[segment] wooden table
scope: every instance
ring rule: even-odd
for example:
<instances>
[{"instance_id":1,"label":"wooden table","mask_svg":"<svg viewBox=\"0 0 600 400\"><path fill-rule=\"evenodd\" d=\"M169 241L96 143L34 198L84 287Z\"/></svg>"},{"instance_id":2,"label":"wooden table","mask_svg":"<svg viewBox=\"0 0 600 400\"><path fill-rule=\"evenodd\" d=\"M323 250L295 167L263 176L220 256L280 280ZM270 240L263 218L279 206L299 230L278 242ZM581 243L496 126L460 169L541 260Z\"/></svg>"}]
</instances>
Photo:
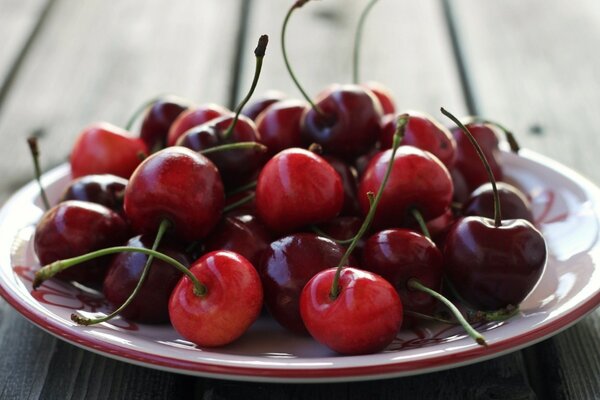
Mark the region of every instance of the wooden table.
<instances>
[{"instance_id":1,"label":"wooden table","mask_svg":"<svg viewBox=\"0 0 600 400\"><path fill-rule=\"evenodd\" d=\"M252 50L260 33L269 33L271 40L258 92L273 88L300 97L284 69L279 44L279 28L291 0L181 0L170 2L123 0L2 0L0 7L0 168L4 172L0 190L1 202L33 176L24 138L36 131L40 136L45 170L64 161L78 132L87 124L101 119L122 125L136 106L159 93L174 93L202 102L215 102L232 106L248 88L253 68ZM441 105L459 114L474 113L498 120L514 129L523 144L574 168L600 185L600 168L596 167L600 145L600 3L596 0L548 0L483 2L472 0L382 0L375 6L365 30L361 77L385 83L395 94L399 109L421 109L437 116ZM600 396L600 312L595 312L563 333L530 348L475 365L415 377L367 382L313 385L256 384L187 377L118 362L69 345L39 330L0 300L0 398L178 399L183 398L222 399L370 398L517 399L588 399ZM365 1L328 0L307 5L293 17L289 30L290 56L308 92L313 95L330 82L350 82L353 32Z\"/></svg>"}]
</instances>

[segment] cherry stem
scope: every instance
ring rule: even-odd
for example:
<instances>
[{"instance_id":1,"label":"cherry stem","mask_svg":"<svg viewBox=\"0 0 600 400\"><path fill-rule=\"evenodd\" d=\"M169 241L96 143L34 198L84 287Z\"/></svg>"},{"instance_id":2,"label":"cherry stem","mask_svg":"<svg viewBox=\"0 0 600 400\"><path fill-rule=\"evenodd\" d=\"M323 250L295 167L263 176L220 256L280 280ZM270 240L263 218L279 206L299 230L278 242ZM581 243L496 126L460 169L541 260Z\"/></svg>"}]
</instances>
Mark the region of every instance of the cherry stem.
<instances>
[{"instance_id":1,"label":"cherry stem","mask_svg":"<svg viewBox=\"0 0 600 400\"><path fill-rule=\"evenodd\" d=\"M312 224L311 228L314 232L320 236L324 237L337 243L343 245L351 243L354 240L355 236L351 238L343 240L337 239L329 235L318 227Z\"/></svg>"},{"instance_id":2,"label":"cherry stem","mask_svg":"<svg viewBox=\"0 0 600 400\"><path fill-rule=\"evenodd\" d=\"M267 152L267 147L260 143L252 141L247 141L245 142L240 142L230 143L222 145L211 147L200 151L197 153L204 155L219 152L232 150L247 149L253 149L257 150L261 152Z\"/></svg>"},{"instance_id":3,"label":"cherry stem","mask_svg":"<svg viewBox=\"0 0 600 400\"><path fill-rule=\"evenodd\" d=\"M369 13L377 1L378 0L371 0L365 7L362 12L359 20L355 34L354 46L353 53L353 82L357 85L359 82L359 53L361 46L362 38L362 34L365 22Z\"/></svg>"},{"instance_id":4,"label":"cherry stem","mask_svg":"<svg viewBox=\"0 0 600 400\"><path fill-rule=\"evenodd\" d=\"M444 115L450 119L461 129L473 146L484 166L492 186L494 197L494 223L495 227L501 227L501 208L499 194L497 188L496 181L488 161L480 146L471 133L456 117L442 107L440 110Z\"/></svg>"},{"instance_id":5,"label":"cherry stem","mask_svg":"<svg viewBox=\"0 0 600 400\"><path fill-rule=\"evenodd\" d=\"M91 252L80 256L56 261L46 265L36 272L33 284L33 290L37 289L44 281L51 278L58 273L64 270L81 263L100 257L117 253L126 252L143 253L141 254L151 255L160 260L167 262L191 279L194 285L194 294L198 296L205 296L207 289L183 264L169 256L154 250L136 247L124 246L115 246Z\"/></svg>"},{"instance_id":6,"label":"cherry stem","mask_svg":"<svg viewBox=\"0 0 600 400\"><path fill-rule=\"evenodd\" d=\"M246 96L240 103L237 107L235 112L235 116L232 122L223 136L226 139L230 138L237 123L240 114L243 108L251 98L254 92L258 82L260 75L268 41L268 35L261 35L258 41L257 46L254 51L255 57L255 69L253 78L251 86Z\"/></svg>"},{"instance_id":7,"label":"cherry stem","mask_svg":"<svg viewBox=\"0 0 600 400\"><path fill-rule=\"evenodd\" d=\"M287 13L284 20L281 32L281 48L285 65L290 76L298 89L306 100L310 105L317 113L323 117L327 117L326 116L322 109L315 104L305 91L299 82L296 76L291 67L288 57L286 49L285 40L286 31L289 20L292 14L296 9L300 8L310 0L297 0L291 7Z\"/></svg>"},{"instance_id":8,"label":"cherry stem","mask_svg":"<svg viewBox=\"0 0 600 400\"><path fill-rule=\"evenodd\" d=\"M403 114L397 117L397 126L393 138L390 159L382 182L374 198L371 192L367 193L370 204L369 210L357 234L353 237L352 241L344 254L338 264L330 292L330 298L333 300L337 298L340 292L339 281L342 268L346 263L350 255L357 245L359 240L367 231L373 219L379 202L382 196L393 167L396 152L404 135L405 126L409 118L408 114Z\"/></svg>"},{"instance_id":9,"label":"cherry stem","mask_svg":"<svg viewBox=\"0 0 600 400\"><path fill-rule=\"evenodd\" d=\"M491 120L475 116L469 117L466 123L477 122L485 124L490 125L499 129L503 132L512 152L518 154L521 148L517 141L515 136L512 131L508 129L499 123Z\"/></svg>"},{"instance_id":10,"label":"cherry stem","mask_svg":"<svg viewBox=\"0 0 600 400\"><path fill-rule=\"evenodd\" d=\"M257 181L255 180L253 181L248 183L244 185L238 187L228 192L227 191L226 197L230 197L237 194L250 190L255 189L257 185Z\"/></svg>"},{"instance_id":11,"label":"cherry stem","mask_svg":"<svg viewBox=\"0 0 600 400\"><path fill-rule=\"evenodd\" d=\"M33 160L35 173L35 178L38 184L40 190L40 194L46 211L50 210L50 204L47 197L46 193L41 181L41 170L39 160L39 150L38 143L36 138L32 136L27 139L31 155Z\"/></svg>"},{"instance_id":12,"label":"cherry stem","mask_svg":"<svg viewBox=\"0 0 600 400\"><path fill-rule=\"evenodd\" d=\"M256 197L255 193L253 192L239 200L224 207L223 212L224 213L228 212L240 206L250 202L251 201Z\"/></svg>"},{"instance_id":13,"label":"cherry stem","mask_svg":"<svg viewBox=\"0 0 600 400\"><path fill-rule=\"evenodd\" d=\"M417 222L424 236L431 240L431 236L426 224L426 222L423 217L421 213L417 208L414 207L410 209L413 216Z\"/></svg>"},{"instance_id":14,"label":"cherry stem","mask_svg":"<svg viewBox=\"0 0 600 400\"><path fill-rule=\"evenodd\" d=\"M408 288L420 291L428 294L445 304L458 321L463 327L469 336L475 340L478 345L487 346L487 343L483 335L482 335L473 328L464 317L457 307L445 297L439 293L425 286L414 278L410 278L407 283Z\"/></svg>"},{"instance_id":15,"label":"cherry stem","mask_svg":"<svg viewBox=\"0 0 600 400\"><path fill-rule=\"evenodd\" d=\"M134 289L123 304L111 313L103 317L97 318L86 318L74 313L71 316L71 320L79 324L88 326L108 321L122 312L137 296L144 284L150 271L150 267L155 257L151 254L147 259L141 275ZM165 233L171 225L170 221L166 219L163 219L160 224L154 242L152 246L152 250L156 251Z\"/></svg>"},{"instance_id":16,"label":"cherry stem","mask_svg":"<svg viewBox=\"0 0 600 400\"><path fill-rule=\"evenodd\" d=\"M434 315L430 315L424 314L409 310L405 310L403 314L407 315L420 319L424 320L431 321L439 322L451 325L456 325L460 324L458 322L442 318Z\"/></svg>"}]
</instances>

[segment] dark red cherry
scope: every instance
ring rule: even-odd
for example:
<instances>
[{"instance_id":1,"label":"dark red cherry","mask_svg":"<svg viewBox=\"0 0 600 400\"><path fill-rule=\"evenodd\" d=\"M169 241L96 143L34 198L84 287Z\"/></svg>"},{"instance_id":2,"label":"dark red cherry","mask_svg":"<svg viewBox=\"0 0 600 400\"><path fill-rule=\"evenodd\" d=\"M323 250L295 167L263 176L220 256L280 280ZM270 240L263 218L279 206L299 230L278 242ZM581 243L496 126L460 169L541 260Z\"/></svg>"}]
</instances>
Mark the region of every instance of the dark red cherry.
<instances>
[{"instance_id":1,"label":"dark red cherry","mask_svg":"<svg viewBox=\"0 0 600 400\"><path fill-rule=\"evenodd\" d=\"M531 208L531 204L524 193L514 186L504 182L496 182L501 206L501 210L503 219L524 219L533 223L533 216ZM485 183L474 191L462 208L462 214L466 216L480 216L490 218L494 218L494 197L491 183Z\"/></svg>"},{"instance_id":2,"label":"dark red cherry","mask_svg":"<svg viewBox=\"0 0 600 400\"><path fill-rule=\"evenodd\" d=\"M469 140L460 129L454 128L452 132L457 144L456 161L455 166L464 177L470 191L474 190L482 184L489 182L488 176L484 168L481 167L481 162ZM488 125L480 123L471 123L466 126L480 146L490 166L496 180L500 182L503 178L503 173L499 158L499 141L498 137L492 128Z\"/></svg>"},{"instance_id":3,"label":"dark red cherry","mask_svg":"<svg viewBox=\"0 0 600 400\"><path fill-rule=\"evenodd\" d=\"M381 105L371 91L356 85L333 85L319 95L315 103L323 114L312 108L305 114L303 128L303 135L308 142L314 142L319 144L324 148L325 153L335 155L347 160L352 160L366 152L373 147L380 135L381 129L380 121L382 114Z\"/></svg>"},{"instance_id":4,"label":"dark red cherry","mask_svg":"<svg viewBox=\"0 0 600 400\"><path fill-rule=\"evenodd\" d=\"M181 98L174 96L165 96L156 101L147 111L141 125L140 132L140 138L144 141L151 152L157 151L165 147L167 143L167 137L170 127L178 116L189 107L189 102Z\"/></svg>"},{"instance_id":5,"label":"dark red cherry","mask_svg":"<svg viewBox=\"0 0 600 400\"><path fill-rule=\"evenodd\" d=\"M460 171L456 167L450 168L450 174L452 178L454 190L453 201L462 204L469 198L471 192L464 177Z\"/></svg>"},{"instance_id":6,"label":"dark red cherry","mask_svg":"<svg viewBox=\"0 0 600 400\"><path fill-rule=\"evenodd\" d=\"M306 334L306 329L300 315L299 302L300 294L306 283L319 271L336 266L345 252L345 248L328 239L309 233L301 233L286 236L271 243L265 251L258 269L264 289L265 305L273 317L283 326L292 332Z\"/></svg>"},{"instance_id":7,"label":"dark red cherry","mask_svg":"<svg viewBox=\"0 0 600 400\"><path fill-rule=\"evenodd\" d=\"M218 170L210 160L194 151L178 146L164 149L148 157L136 170L130 180L125 193L124 210L133 228L137 233L154 235L163 220L169 220L172 225L169 232L181 240L190 242L206 237L220 219L224 203L224 189Z\"/></svg>"},{"instance_id":8,"label":"dark red cherry","mask_svg":"<svg viewBox=\"0 0 600 400\"><path fill-rule=\"evenodd\" d=\"M283 233L308 225L326 221L338 215L342 208L344 199L342 182L340 176L330 164L321 157L307 150L296 148L291 148L283 151L274 156L263 168L258 178L256 190L256 205L259 218L274 232Z\"/></svg>"},{"instance_id":9,"label":"dark red cherry","mask_svg":"<svg viewBox=\"0 0 600 400\"><path fill-rule=\"evenodd\" d=\"M399 227L414 219L411 214L412 208L416 208L422 215L425 220L436 218L445 212L451 205L453 189L451 177L445 166L434 156L427 152L411 146L400 146L397 151L390 176L384 191L373 221L373 226L380 229L392 227ZM367 192L376 193L382 182L392 154L391 149L380 153L372 159L360 181L359 188L359 201L364 214L370 209Z\"/></svg>"},{"instance_id":10,"label":"dark red cherry","mask_svg":"<svg viewBox=\"0 0 600 400\"><path fill-rule=\"evenodd\" d=\"M339 216L318 225L318 228L330 238L334 239L336 241L344 241L346 245L350 243L349 242L359 231L363 223L363 219L355 216ZM363 248L365 239L360 238L352 254L357 259L359 259Z\"/></svg>"},{"instance_id":11,"label":"dark red cherry","mask_svg":"<svg viewBox=\"0 0 600 400\"><path fill-rule=\"evenodd\" d=\"M249 214L240 214L234 213L224 217L204 242L204 251L209 252L219 250L229 250L243 256L247 259L255 266L257 266L262 253L269 245L272 239L272 235L256 216Z\"/></svg>"},{"instance_id":12,"label":"dark red cherry","mask_svg":"<svg viewBox=\"0 0 600 400\"><path fill-rule=\"evenodd\" d=\"M430 239L413 231L405 229L392 229L378 232L369 238L366 242L363 250L362 265L364 269L376 273L390 282L399 293L404 309L429 315L433 313L436 307L437 301L428 294L407 288L408 279L414 278L426 286L438 292L441 290L443 273L442 253Z\"/></svg>"},{"instance_id":13,"label":"dark red cherry","mask_svg":"<svg viewBox=\"0 0 600 400\"><path fill-rule=\"evenodd\" d=\"M171 293L183 274L165 262L155 258L152 263L146 280L135 298L119 315L136 322L157 324L169 322L168 303ZM148 257L140 253L127 252L116 255L110 264L103 286L103 292L107 300L118 307L125 302L136 286L141 276ZM175 259L184 265L189 267L189 262L182 249L172 243L162 243L156 250ZM149 249L153 248L154 236L135 236L128 241L127 246Z\"/></svg>"},{"instance_id":14,"label":"dark red cherry","mask_svg":"<svg viewBox=\"0 0 600 400\"><path fill-rule=\"evenodd\" d=\"M86 201L103 205L118 213L122 213L124 195L128 180L114 175L106 174L100 175L87 175L74 180L67 187L63 193L60 201L75 200Z\"/></svg>"},{"instance_id":15,"label":"dark red cherry","mask_svg":"<svg viewBox=\"0 0 600 400\"><path fill-rule=\"evenodd\" d=\"M357 186L358 186L357 173L354 167L350 166L345 162L335 157L326 155L324 158L338 173L342 180L344 195L344 205L340 215L360 215L361 211L358 201Z\"/></svg>"},{"instance_id":16,"label":"dark red cherry","mask_svg":"<svg viewBox=\"0 0 600 400\"><path fill-rule=\"evenodd\" d=\"M393 96L390 90L380 83L371 81L364 83L360 85L368 89L376 96L380 103L382 108L383 115L395 113L395 103L393 99Z\"/></svg>"},{"instance_id":17,"label":"dark red cherry","mask_svg":"<svg viewBox=\"0 0 600 400\"><path fill-rule=\"evenodd\" d=\"M445 239L444 252L445 267L447 276L460 297L479 310L496 310L520 304L536 285L543 271L547 256L546 245L541 233L527 220L503 220L501 226L496 227L492 219L480 217L465 217L452 226Z\"/></svg>"},{"instance_id":18,"label":"dark red cherry","mask_svg":"<svg viewBox=\"0 0 600 400\"><path fill-rule=\"evenodd\" d=\"M456 153L456 143L450 131L430 116L419 112L409 111L409 117L401 144L404 145L410 145L428 151L437 157L447 168L451 168L455 161ZM383 126L380 141L382 149L386 149L391 148L392 142L392 138L396 129L396 124L397 116L389 115L382 119Z\"/></svg>"},{"instance_id":19,"label":"dark red cherry","mask_svg":"<svg viewBox=\"0 0 600 400\"><path fill-rule=\"evenodd\" d=\"M85 254L91 251L122 244L128 236L128 228L124 220L118 214L104 206L88 202L70 200L59 203L44 214L36 227L34 239L34 250L42 266L55 261ZM102 257L81 264L58 273L56 277L63 280L74 281L93 286L101 284L107 269L108 263L110 258Z\"/></svg>"},{"instance_id":20,"label":"dark red cherry","mask_svg":"<svg viewBox=\"0 0 600 400\"><path fill-rule=\"evenodd\" d=\"M285 93L279 91L273 90L269 90L261 97L247 105L242 109L242 114L254 121L258 122L257 119L260 114L272 105L284 100L286 97Z\"/></svg>"},{"instance_id":21,"label":"dark red cherry","mask_svg":"<svg viewBox=\"0 0 600 400\"><path fill-rule=\"evenodd\" d=\"M260 142L261 138L253 121L244 116L240 116L230 136L226 137L226 133L235 116L231 115L219 117L199 126L192 128L179 138L176 144L197 151L205 150L220 145L239 142ZM214 152L206 155L217 167L227 188L234 188L248 181L250 177L256 173L263 164L265 159L264 151L254 148L245 148Z\"/></svg>"},{"instance_id":22,"label":"dark red cherry","mask_svg":"<svg viewBox=\"0 0 600 400\"><path fill-rule=\"evenodd\" d=\"M228 109L216 104L209 103L188 109L180 114L171 125L167 138L167 146L174 146L179 138L181 136L190 129L196 126L201 125L211 120L232 113Z\"/></svg>"},{"instance_id":23,"label":"dark red cherry","mask_svg":"<svg viewBox=\"0 0 600 400\"><path fill-rule=\"evenodd\" d=\"M298 100L283 100L272 105L262 112L256 120L256 125L261 137L261 143L268 147L268 152L267 154L269 158L275 154L285 149L295 147L304 147L305 144L302 138L302 131L301 126L302 118L308 108L307 102Z\"/></svg>"}]
</instances>

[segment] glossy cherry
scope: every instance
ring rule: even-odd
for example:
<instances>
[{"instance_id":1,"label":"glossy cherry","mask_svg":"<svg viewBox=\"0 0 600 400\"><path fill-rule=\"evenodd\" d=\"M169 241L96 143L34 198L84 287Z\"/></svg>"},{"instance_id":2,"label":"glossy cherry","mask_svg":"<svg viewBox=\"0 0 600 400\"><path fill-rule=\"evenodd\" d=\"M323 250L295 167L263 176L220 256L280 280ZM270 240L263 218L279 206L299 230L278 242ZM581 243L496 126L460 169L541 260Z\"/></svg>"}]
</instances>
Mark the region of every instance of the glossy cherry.
<instances>
[{"instance_id":1,"label":"glossy cherry","mask_svg":"<svg viewBox=\"0 0 600 400\"><path fill-rule=\"evenodd\" d=\"M165 96L160 98L150 106L145 115L140 130L140 137L146 144L148 149L152 152L158 151L167 145L167 136L171 126L178 116L183 112L189 108L189 101L175 96Z\"/></svg>"},{"instance_id":2,"label":"glossy cherry","mask_svg":"<svg viewBox=\"0 0 600 400\"><path fill-rule=\"evenodd\" d=\"M257 121L258 116L264 111L271 106L286 99L285 93L275 90L269 90L261 97L253 101L247 105L242 109L242 114L254 121L258 122Z\"/></svg>"},{"instance_id":3,"label":"glossy cherry","mask_svg":"<svg viewBox=\"0 0 600 400\"><path fill-rule=\"evenodd\" d=\"M533 223L533 217L531 204L524 193L516 187L505 182L497 182L496 185L501 205L502 215L503 219L524 219ZM476 189L462 207L462 214L466 216L481 216L489 218L494 218L494 195L492 186L489 182Z\"/></svg>"},{"instance_id":4,"label":"glossy cherry","mask_svg":"<svg viewBox=\"0 0 600 400\"><path fill-rule=\"evenodd\" d=\"M263 291L259 276L252 264L243 257L235 253L227 251L210 252L192 264L190 271L205 285L206 291L201 297L193 293L192 282L188 277L183 277L173 291L169 303L169 313L171 322L176 331L186 339L202 347L222 346L232 342L240 337L258 317L263 304Z\"/></svg>"},{"instance_id":5,"label":"glossy cherry","mask_svg":"<svg viewBox=\"0 0 600 400\"><path fill-rule=\"evenodd\" d=\"M261 113L256 120L257 129L260 134L261 142L268 147L268 158L285 149L295 147L306 147L303 139L301 125L303 116L309 107L306 102L298 100L283 100L274 104Z\"/></svg>"},{"instance_id":6,"label":"glossy cherry","mask_svg":"<svg viewBox=\"0 0 600 400\"><path fill-rule=\"evenodd\" d=\"M190 242L207 236L220 219L224 202L224 189L218 170L209 159L191 150L181 147L170 147L153 154L145 160L136 170L130 180L125 193L124 210L135 232L155 235L163 219L172 223L169 233L184 241Z\"/></svg>"},{"instance_id":7,"label":"glossy cherry","mask_svg":"<svg viewBox=\"0 0 600 400\"><path fill-rule=\"evenodd\" d=\"M388 114L395 114L395 102L393 98L393 95L389 89L382 84L374 81L369 81L360 85L364 87L372 92L376 97L379 101L382 109L382 113L384 116Z\"/></svg>"},{"instance_id":8,"label":"glossy cherry","mask_svg":"<svg viewBox=\"0 0 600 400\"><path fill-rule=\"evenodd\" d=\"M85 128L79 135L76 140L70 155L71 173L73 178L94 174L113 174L127 179L148 153L148 149L145 143L139 138L132 136L129 132L108 123L95 123Z\"/></svg>"},{"instance_id":9,"label":"glossy cherry","mask_svg":"<svg viewBox=\"0 0 600 400\"><path fill-rule=\"evenodd\" d=\"M128 232L127 225L120 215L102 205L82 201L70 200L58 204L44 214L36 227L34 238L34 250L42 266L55 261L80 255L109 246L118 245L127 240ZM107 269L109 260L105 257L84 263L59 273L56 277L63 280L72 281L95 286L101 284Z\"/></svg>"},{"instance_id":10,"label":"glossy cherry","mask_svg":"<svg viewBox=\"0 0 600 400\"><path fill-rule=\"evenodd\" d=\"M256 204L258 215L271 230L281 233L289 232L306 225L322 222L335 217L342 210L344 198L342 182L339 175L330 164L321 157L309 151L297 148L282 151L273 157L263 168L258 178L256 190Z\"/></svg>"},{"instance_id":11,"label":"glossy cherry","mask_svg":"<svg viewBox=\"0 0 600 400\"><path fill-rule=\"evenodd\" d=\"M180 114L177 117L170 126L167 137L167 146L174 146L179 138L181 136L190 129L196 126L201 125L216 118L230 114L232 112L225 107L212 103L208 103L188 109Z\"/></svg>"},{"instance_id":12,"label":"glossy cherry","mask_svg":"<svg viewBox=\"0 0 600 400\"><path fill-rule=\"evenodd\" d=\"M292 332L302 334L308 333L301 318L299 302L301 292L305 285L314 275L323 270L337 265L345 252L345 248L329 239L310 233L300 233L283 237L271 243L265 251L258 268L264 290L265 304L268 310L277 322Z\"/></svg>"},{"instance_id":13,"label":"glossy cherry","mask_svg":"<svg viewBox=\"0 0 600 400\"><path fill-rule=\"evenodd\" d=\"M317 225L317 231L329 238L343 245L348 245L354 237L358 234L363 222L363 218L352 216L339 216ZM359 260L364 246L364 238L359 239L355 248L352 253L355 258Z\"/></svg>"},{"instance_id":14,"label":"glossy cherry","mask_svg":"<svg viewBox=\"0 0 600 400\"><path fill-rule=\"evenodd\" d=\"M183 274L162 260L155 259L152 264L148 275L136 298L119 314L123 317L137 322L157 324L169 322L168 303L172 291ZM107 300L116 306L123 304L137 285L148 258L145 254L129 252L115 255L111 262L103 284L103 292ZM173 243L162 243L156 250L175 259L187 267L189 262L182 249ZM136 236L127 241L127 246L151 249L153 244L154 238L150 236Z\"/></svg>"},{"instance_id":15,"label":"glossy cherry","mask_svg":"<svg viewBox=\"0 0 600 400\"><path fill-rule=\"evenodd\" d=\"M75 200L86 201L103 205L118 213L122 213L124 195L128 180L111 174L103 174L99 175L87 175L76 179L69 184L62 195L60 201Z\"/></svg>"}]
</instances>

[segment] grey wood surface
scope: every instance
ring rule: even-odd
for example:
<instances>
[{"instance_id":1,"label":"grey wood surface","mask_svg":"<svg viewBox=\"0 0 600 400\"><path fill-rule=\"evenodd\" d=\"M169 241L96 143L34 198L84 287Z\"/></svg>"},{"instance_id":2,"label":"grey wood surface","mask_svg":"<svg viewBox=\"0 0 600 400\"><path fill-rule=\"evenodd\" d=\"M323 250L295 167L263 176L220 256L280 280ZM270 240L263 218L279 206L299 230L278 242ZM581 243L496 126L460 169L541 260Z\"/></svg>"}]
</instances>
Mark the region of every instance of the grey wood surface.
<instances>
[{"instance_id":1,"label":"grey wood surface","mask_svg":"<svg viewBox=\"0 0 600 400\"><path fill-rule=\"evenodd\" d=\"M115 2L60 0L36 0L0 2L0 45L0 78L11 81L0 100L0 168L8 172L0 183L0 202L31 178L31 166L23 139L34 130L44 128L41 143L45 168L65 161L75 136L86 124L101 119L121 125L141 102L159 93L171 92L200 101L211 101L228 105L245 94L253 69L252 49L259 34L268 33L271 39L257 93L273 88L299 98L284 68L279 47L279 28L290 1L252 0L218 0L139 3L133 0ZM381 81L394 92L399 109L421 109L437 116L440 104L459 114L476 111L514 127L524 144L576 168L599 184L600 174L592 163L599 140L590 131L598 125L600 55L593 51L600 37L600 10L595 0L578 0L575 8L555 0L549 2L508 0L503 2L381 0L366 25L362 63L362 79ZM592 398L600 392L599 313L594 314L564 333L530 349L471 366L420 376L380 381L321 385L257 384L188 377L121 363L71 346L32 326L0 299L0 398L93 398L298 399L302 398L395 399L473 399ZM298 76L313 96L331 82L351 82L351 50L354 28L364 1L327 0L308 4L293 17L288 32L289 52ZM453 48L448 26L456 28L458 51Z\"/></svg>"}]
</instances>

